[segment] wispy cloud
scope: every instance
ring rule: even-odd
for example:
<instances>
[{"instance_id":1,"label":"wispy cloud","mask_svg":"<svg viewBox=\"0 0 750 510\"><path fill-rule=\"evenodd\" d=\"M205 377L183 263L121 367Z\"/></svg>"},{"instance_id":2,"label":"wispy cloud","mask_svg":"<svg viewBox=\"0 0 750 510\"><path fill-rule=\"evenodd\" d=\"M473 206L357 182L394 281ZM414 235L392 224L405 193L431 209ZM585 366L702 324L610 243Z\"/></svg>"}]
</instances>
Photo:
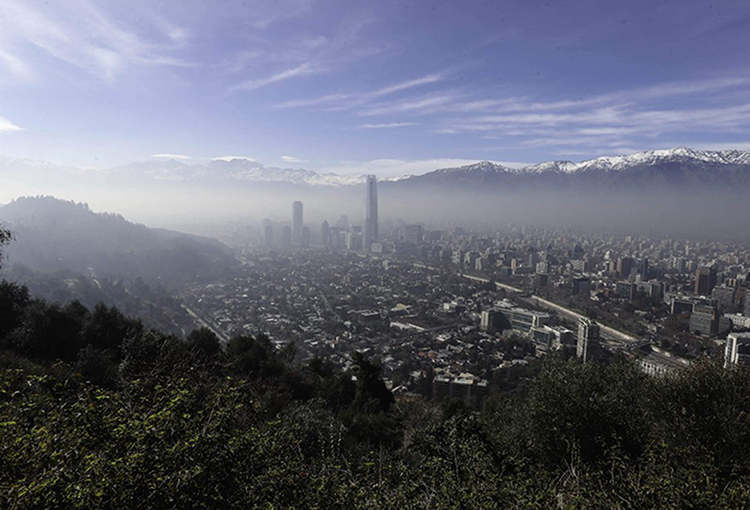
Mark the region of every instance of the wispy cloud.
<instances>
[{"instance_id":1,"label":"wispy cloud","mask_svg":"<svg viewBox=\"0 0 750 510\"><path fill-rule=\"evenodd\" d=\"M426 76L389 86L373 91L366 95L370 97L378 97L429 84L435 83L444 80L446 76L446 73L435 73Z\"/></svg>"},{"instance_id":2,"label":"wispy cloud","mask_svg":"<svg viewBox=\"0 0 750 510\"><path fill-rule=\"evenodd\" d=\"M164 159L185 160L189 160L194 159L190 156L180 154L162 153L154 154L150 156L151 158Z\"/></svg>"},{"instance_id":3,"label":"wispy cloud","mask_svg":"<svg viewBox=\"0 0 750 510\"><path fill-rule=\"evenodd\" d=\"M10 121L4 118L0 117L0 132L11 132L24 131L24 129Z\"/></svg>"},{"instance_id":4,"label":"wispy cloud","mask_svg":"<svg viewBox=\"0 0 750 510\"><path fill-rule=\"evenodd\" d=\"M432 113L437 109L441 108L455 100L457 96L451 93L424 97L412 98L394 102L375 104L361 111L356 115L363 116L371 116L410 112L427 113Z\"/></svg>"},{"instance_id":5,"label":"wispy cloud","mask_svg":"<svg viewBox=\"0 0 750 510\"><path fill-rule=\"evenodd\" d=\"M285 162L288 163L305 163L310 162L307 160L292 156L281 156L280 159Z\"/></svg>"},{"instance_id":6,"label":"wispy cloud","mask_svg":"<svg viewBox=\"0 0 750 510\"><path fill-rule=\"evenodd\" d=\"M404 127L409 126L414 126L418 123L410 122L394 122L392 123L370 124L363 124L359 126L362 129L384 129Z\"/></svg>"},{"instance_id":7,"label":"wispy cloud","mask_svg":"<svg viewBox=\"0 0 750 510\"><path fill-rule=\"evenodd\" d=\"M316 106L323 104L349 99L351 96L344 94L332 94L314 98L290 100L274 105L277 108L292 108Z\"/></svg>"},{"instance_id":8,"label":"wispy cloud","mask_svg":"<svg viewBox=\"0 0 750 510\"><path fill-rule=\"evenodd\" d=\"M355 92L344 94L332 94L311 98L296 99L280 103L274 106L281 108L291 108L327 105L326 110L331 111L339 111L348 110L359 107L364 107L371 104L376 100L382 97L430 84L441 82L448 76L448 72L440 72L427 75L422 77L401 82L374 90L363 92Z\"/></svg>"},{"instance_id":9,"label":"wispy cloud","mask_svg":"<svg viewBox=\"0 0 750 510\"><path fill-rule=\"evenodd\" d=\"M250 157L244 156L222 156L218 157L210 158L214 161L225 161L240 160L244 160L252 162L256 162L256 159Z\"/></svg>"},{"instance_id":10,"label":"wispy cloud","mask_svg":"<svg viewBox=\"0 0 750 510\"><path fill-rule=\"evenodd\" d=\"M230 88L230 92L245 91L250 91L293 78L306 75L314 74L316 70L308 61L295 67L285 70L264 78L246 80Z\"/></svg>"},{"instance_id":11,"label":"wispy cloud","mask_svg":"<svg viewBox=\"0 0 750 510\"><path fill-rule=\"evenodd\" d=\"M151 24L164 37L165 43L149 39L117 22L103 10L99 4L88 0L48 3L40 10L30 2L15 0L4 0L0 5L0 15L4 20L0 51L6 55L2 60L6 67L20 76L27 74L30 66L27 60L23 60L20 50L37 49L54 58L91 73L105 80L111 81L129 66L134 64L147 65L185 66L191 64L174 56L171 52L186 41L188 37L187 31L175 25L160 23L155 18Z\"/></svg>"}]
</instances>

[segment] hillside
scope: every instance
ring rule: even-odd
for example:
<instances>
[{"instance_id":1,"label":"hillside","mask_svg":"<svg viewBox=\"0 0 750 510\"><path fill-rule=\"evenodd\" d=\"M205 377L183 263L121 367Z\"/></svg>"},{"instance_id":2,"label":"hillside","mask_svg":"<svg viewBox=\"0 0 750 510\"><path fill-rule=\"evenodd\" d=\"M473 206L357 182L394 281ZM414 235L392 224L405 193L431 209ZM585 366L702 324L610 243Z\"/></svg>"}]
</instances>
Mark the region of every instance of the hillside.
<instances>
[{"instance_id":1,"label":"hillside","mask_svg":"<svg viewBox=\"0 0 750 510\"><path fill-rule=\"evenodd\" d=\"M227 248L215 240L147 227L129 222L119 215L93 212L84 204L59 200L52 197L23 197L0 208L0 221L15 234L15 240L7 249L7 265L21 264L37 271L49 272L67 270L95 276L143 278L171 287L194 281L210 280L219 276L236 261Z\"/></svg>"}]
</instances>

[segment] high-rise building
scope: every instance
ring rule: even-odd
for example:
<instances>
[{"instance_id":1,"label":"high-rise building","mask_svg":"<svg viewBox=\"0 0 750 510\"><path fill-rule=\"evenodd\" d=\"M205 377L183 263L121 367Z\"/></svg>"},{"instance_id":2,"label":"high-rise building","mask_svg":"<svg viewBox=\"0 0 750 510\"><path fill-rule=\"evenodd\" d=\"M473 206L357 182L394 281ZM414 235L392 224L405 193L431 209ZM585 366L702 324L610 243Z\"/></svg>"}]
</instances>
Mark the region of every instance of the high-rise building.
<instances>
[{"instance_id":1,"label":"high-rise building","mask_svg":"<svg viewBox=\"0 0 750 510\"><path fill-rule=\"evenodd\" d=\"M272 247L273 245L273 226L270 224L266 224L264 228L264 245L267 247Z\"/></svg>"},{"instance_id":2,"label":"high-rise building","mask_svg":"<svg viewBox=\"0 0 750 510\"><path fill-rule=\"evenodd\" d=\"M716 301L717 306L721 311L725 311L733 306L735 302L736 290L733 286L722 285L714 287L711 293L711 298Z\"/></svg>"},{"instance_id":3,"label":"high-rise building","mask_svg":"<svg viewBox=\"0 0 750 510\"><path fill-rule=\"evenodd\" d=\"M595 356L595 354L599 344L599 337L600 331L599 326L597 323L590 319L583 317L579 319L577 349L577 357L582 359L585 362Z\"/></svg>"},{"instance_id":4,"label":"high-rise building","mask_svg":"<svg viewBox=\"0 0 750 510\"><path fill-rule=\"evenodd\" d=\"M410 225L406 225L404 228L404 241L412 243L418 243L422 241L423 229L421 225L417 224Z\"/></svg>"},{"instance_id":5,"label":"high-rise building","mask_svg":"<svg viewBox=\"0 0 750 510\"><path fill-rule=\"evenodd\" d=\"M289 225L285 225L282 230L281 247L290 247L292 243L292 230Z\"/></svg>"},{"instance_id":6,"label":"high-rise building","mask_svg":"<svg viewBox=\"0 0 750 510\"><path fill-rule=\"evenodd\" d=\"M711 266L703 266L705 267L700 267L696 270L694 294L699 295L703 295L705 296L710 295L717 282L717 273L715 267Z\"/></svg>"},{"instance_id":7,"label":"high-rise building","mask_svg":"<svg viewBox=\"0 0 750 510\"><path fill-rule=\"evenodd\" d=\"M725 351L725 361L724 366L727 367L734 365L750 366L750 333L746 333L739 332L737 333L732 333L727 336Z\"/></svg>"},{"instance_id":8,"label":"high-rise building","mask_svg":"<svg viewBox=\"0 0 750 510\"><path fill-rule=\"evenodd\" d=\"M293 201L292 222L292 229L291 234L292 238L292 242L296 247L301 245L302 228L303 224L303 205L301 201Z\"/></svg>"},{"instance_id":9,"label":"high-rise building","mask_svg":"<svg viewBox=\"0 0 750 510\"><path fill-rule=\"evenodd\" d=\"M719 327L720 315L718 311L714 306L694 305L689 324L690 332L708 336L713 336L719 333Z\"/></svg>"},{"instance_id":10,"label":"high-rise building","mask_svg":"<svg viewBox=\"0 0 750 510\"><path fill-rule=\"evenodd\" d=\"M300 242L300 246L304 248L308 248L310 245L310 231L309 227L305 226L303 226L301 232Z\"/></svg>"},{"instance_id":11,"label":"high-rise building","mask_svg":"<svg viewBox=\"0 0 750 510\"><path fill-rule=\"evenodd\" d=\"M363 242L363 246L366 251L370 251L373 242L378 241L378 211L377 188L377 180L375 175L368 175L366 181L366 209L364 231Z\"/></svg>"},{"instance_id":12,"label":"high-rise building","mask_svg":"<svg viewBox=\"0 0 750 510\"><path fill-rule=\"evenodd\" d=\"M329 246L330 242L331 232L329 223L325 220L324 220L321 227L321 244L324 246Z\"/></svg>"},{"instance_id":13,"label":"high-rise building","mask_svg":"<svg viewBox=\"0 0 750 510\"><path fill-rule=\"evenodd\" d=\"M617 272L621 278L629 278L635 262L633 258L627 257L622 257L617 260Z\"/></svg>"}]
</instances>

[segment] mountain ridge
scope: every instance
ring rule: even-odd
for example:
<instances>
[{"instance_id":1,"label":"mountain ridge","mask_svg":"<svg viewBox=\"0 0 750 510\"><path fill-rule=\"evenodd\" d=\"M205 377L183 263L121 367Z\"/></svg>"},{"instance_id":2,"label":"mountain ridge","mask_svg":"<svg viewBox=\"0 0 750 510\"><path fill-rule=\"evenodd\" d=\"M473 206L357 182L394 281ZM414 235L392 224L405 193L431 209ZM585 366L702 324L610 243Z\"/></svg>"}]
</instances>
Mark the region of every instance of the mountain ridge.
<instances>
[{"instance_id":1,"label":"mountain ridge","mask_svg":"<svg viewBox=\"0 0 750 510\"><path fill-rule=\"evenodd\" d=\"M42 161L6 158L0 157L0 174L11 169L23 169L24 173L38 175L50 172L64 172L87 176L94 179L117 183L134 179L150 179L165 183L212 183L216 182L241 183L276 183L324 187L348 187L362 185L366 174L347 175L330 172L318 172L301 168L284 168L264 165L257 161L241 158L226 160L216 160L199 164L187 164L181 161L172 160L135 162L125 165L103 170L95 170L58 166ZM467 179L474 175L495 176L499 177L555 175L563 178L589 174L621 173L678 164L691 166L697 169L738 167L747 167L750 173L750 151L736 150L716 151L678 147L670 149L659 149L614 156L602 156L581 161L557 160L543 162L516 168L485 160L464 166L440 168L424 173L379 178L381 182L400 183L424 180L436 175L442 178L458 176Z\"/></svg>"}]
</instances>

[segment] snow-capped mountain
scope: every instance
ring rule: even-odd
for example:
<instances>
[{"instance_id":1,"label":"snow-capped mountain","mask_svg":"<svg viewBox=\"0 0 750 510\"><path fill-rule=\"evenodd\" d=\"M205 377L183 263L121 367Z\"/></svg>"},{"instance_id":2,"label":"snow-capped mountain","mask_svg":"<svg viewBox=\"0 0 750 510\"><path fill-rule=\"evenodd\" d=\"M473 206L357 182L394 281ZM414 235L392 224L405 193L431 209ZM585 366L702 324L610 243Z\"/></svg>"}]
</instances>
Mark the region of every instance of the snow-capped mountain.
<instances>
[{"instance_id":1,"label":"snow-capped mountain","mask_svg":"<svg viewBox=\"0 0 750 510\"><path fill-rule=\"evenodd\" d=\"M408 175L380 179L385 186L410 187L425 185L445 187L455 186L480 187L488 191L498 188L548 185L562 187L574 185L593 186L634 185L649 186L653 184L679 187L705 185L750 186L750 151L731 150L721 151L704 151L681 147L671 149L645 151L627 155L600 157L579 162L565 161L552 161L515 168L488 161L482 161L462 167L437 169L421 175ZM261 183L327 188L361 186L365 179L365 175L344 175L333 173L321 173L304 169L267 167L256 161L243 158L211 161L203 164L187 164L174 160L140 162L105 170L88 170L69 167L60 167L39 161L0 158L0 175L34 177L38 182L46 176L51 180L84 179L101 183L129 184L138 185L150 182L163 184L194 183L204 186L232 186Z\"/></svg>"},{"instance_id":2,"label":"snow-capped mountain","mask_svg":"<svg viewBox=\"0 0 750 510\"><path fill-rule=\"evenodd\" d=\"M577 163L565 160L544 162L519 168L512 168L487 161L461 167L440 169L433 172L441 174L482 172L489 173L534 174L550 172L572 174L593 170L598 171L608 171L613 170L624 171L630 168L657 165L663 163L688 163L718 165L750 165L750 151L731 150L721 151L704 151L696 150L685 147L672 148L674 149L644 151L629 155L605 156L583 161Z\"/></svg>"},{"instance_id":3,"label":"snow-capped mountain","mask_svg":"<svg viewBox=\"0 0 750 510\"><path fill-rule=\"evenodd\" d=\"M320 186L330 186L353 185L363 183L366 176L360 175L339 175L331 173L322 174L310 170L273 167L266 167L257 161L241 158L226 160L215 160L205 164L189 165L175 160L135 163L107 171L112 177L132 177L136 175L152 178L156 180L182 182L196 181L200 182L211 181L268 182L274 182Z\"/></svg>"},{"instance_id":4,"label":"snow-capped mountain","mask_svg":"<svg viewBox=\"0 0 750 510\"><path fill-rule=\"evenodd\" d=\"M445 168L417 176L412 176L401 182L413 188L424 186L443 188L462 187L488 191L529 188L539 189L552 188L561 191L567 189L612 191L616 189L626 190L630 188L652 191L667 189L674 191L704 188L720 188L750 192L750 151L729 150L725 151L703 151L682 147L672 149L646 151L628 155L601 157L576 163L569 161L553 161L517 168L510 168L487 161L457 168Z\"/></svg>"}]
</instances>

